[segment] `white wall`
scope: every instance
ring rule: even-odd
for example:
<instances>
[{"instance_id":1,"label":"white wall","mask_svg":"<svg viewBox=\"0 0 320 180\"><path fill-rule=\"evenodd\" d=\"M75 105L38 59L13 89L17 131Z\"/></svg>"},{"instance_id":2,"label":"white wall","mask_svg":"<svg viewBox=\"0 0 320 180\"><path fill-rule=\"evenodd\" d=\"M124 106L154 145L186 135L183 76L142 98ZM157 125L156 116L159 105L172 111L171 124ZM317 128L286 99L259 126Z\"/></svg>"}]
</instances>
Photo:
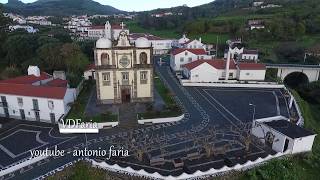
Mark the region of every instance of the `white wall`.
<instances>
[{"instance_id":1,"label":"white wall","mask_svg":"<svg viewBox=\"0 0 320 180\"><path fill-rule=\"evenodd\" d=\"M242 55L241 59L244 60L258 60L258 54L242 54L241 57Z\"/></svg>"},{"instance_id":2,"label":"white wall","mask_svg":"<svg viewBox=\"0 0 320 180\"><path fill-rule=\"evenodd\" d=\"M184 51L180 53L175 55L171 55L170 64L171 68L176 71L180 71L184 69L182 68L181 67L181 66L187 64L196 60L203 59L207 59L212 57L205 54L203 55L197 55L192 53L188 51ZM183 60L181 63L181 58L183 58ZM185 55L185 52L187 52L187 55ZM191 61L188 59L191 58Z\"/></svg>"},{"instance_id":3,"label":"white wall","mask_svg":"<svg viewBox=\"0 0 320 180\"><path fill-rule=\"evenodd\" d=\"M316 135L312 135L310 136L305 137L301 138L298 138L294 140L294 145L292 151L292 153L296 153L307 152L312 150L313 143Z\"/></svg>"},{"instance_id":4,"label":"white wall","mask_svg":"<svg viewBox=\"0 0 320 180\"><path fill-rule=\"evenodd\" d=\"M311 82L318 81L319 79L319 71L320 73L319 69L318 71L313 69L303 69L287 68L280 69L282 68L278 69L278 71L277 76L281 78L281 80L284 80L286 76L290 74L290 73L297 72L301 72L308 76L309 82Z\"/></svg>"},{"instance_id":5,"label":"white wall","mask_svg":"<svg viewBox=\"0 0 320 180\"><path fill-rule=\"evenodd\" d=\"M6 96L6 99L8 103L8 108L10 117L12 118L21 119L20 111L18 110L23 109L24 109L26 118L26 120L35 120L35 114L33 110L33 103L32 99L37 99L38 101L40 117L41 121L46 122L50 122L51 124L50 117L50 113L55 113L55 119L57 120L63 115L67 113L67 111L71 108L67 108L65 103L63 99L58 99L42 98L34 97L20 96L12 95L0 94L0 96ZM72 92L71 91L67 93L66 94L66 103L71 101L71 96ZM54 109L49 109L48 102L49 100L53 101L54 105ZM24 100L22 106L19 106L17 98L20 97ZM4 111L2 107L0 107L0 116L5 116Z\"/></svg>"},{"instance_id":6,"label":"white wall","mask_svg":"<svg viewBox=\"0 0 320 180\"><path fill-rule=\"evenodd\" d=\"M237 75L237 79L240 80L249 80L264 81L265 79L266 70L238 70Z\"/></svg>"},{"instance_id":7,"label":"white wall","mask_svg":"<svg viewBox=\"0 0 320 180\"><path fill-rule=\"evenodd\" d=\"M254 124L251 132L253 135L259 138L261 142L265 143L265 139L264 139L267 133L267 132L271 132L275 137L271 148L277 152L283 152L283 150L285 143L286 138L289 139L289 143L288 148L292 150L293 142L293 140L278 132L269 127L262 123L256 122L255 121L256 125Z\"/></svg>"},{"instance_id":8,"label":"white wall","mask_svg":"<svg viewBox=\"0 0 320 180\"><path fill-rule=\"evenodd\" d=\"M193 82L217 82L219 78L218 70L213 67L210 65L206 63L202 63L202 64L196 67L190 71L183 71L185 72L189 72L186 75L190 75L189 79Z\"/></svg>"}]
</instances>

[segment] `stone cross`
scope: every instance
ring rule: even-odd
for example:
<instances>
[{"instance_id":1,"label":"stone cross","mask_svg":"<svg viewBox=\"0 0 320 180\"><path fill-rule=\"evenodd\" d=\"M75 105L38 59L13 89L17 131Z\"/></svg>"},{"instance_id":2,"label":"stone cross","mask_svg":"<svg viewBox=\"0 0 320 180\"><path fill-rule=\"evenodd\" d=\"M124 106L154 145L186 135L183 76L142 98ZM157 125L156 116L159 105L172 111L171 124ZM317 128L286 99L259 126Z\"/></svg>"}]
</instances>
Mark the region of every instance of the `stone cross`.
<instances>
[{"instance_id":1,"label":"stone cross","mask_svg":"<svg viewBox=\"0 0 320 180\"><path fill-rule=\"evenodd\" d=\"M125 23L121 22L121 25L120 25L123 31L125 25L123 24Z\"/></svg>"}]
</instances>

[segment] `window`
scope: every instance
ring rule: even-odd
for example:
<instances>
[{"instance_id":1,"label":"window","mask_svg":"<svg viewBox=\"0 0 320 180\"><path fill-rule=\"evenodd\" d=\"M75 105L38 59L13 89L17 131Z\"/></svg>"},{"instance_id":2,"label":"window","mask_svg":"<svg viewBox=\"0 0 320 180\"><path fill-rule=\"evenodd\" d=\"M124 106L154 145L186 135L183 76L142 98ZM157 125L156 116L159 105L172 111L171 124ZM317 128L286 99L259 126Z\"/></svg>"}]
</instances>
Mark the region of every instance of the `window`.
<instances>
[{"instance_id":1,"label":"window","mask_svg":"<svg viewBox=\"0 0 320 180\"><path fill-rule=\"evenodd\" d=\"M49 99L48 104L49 109L52 109L50 110L54 109L54 103L51 99L50 101Z\"/></svg>"},{"instance_id":2,"label":"window","mask_svg":"<svg viewBox=\"0 0 320 180\"><path fill-rule=\"evenodd\" d=\"M180 59L180 62L184 62L184 58L182 56Z\"/></svg>"},{"instance_id":3,"label":"window","mask_svg":"<svg viewBox=\"0 0 320 180\"><path fill-rule=\"evenodd\" d=\"M23 104L23 99L19 97L17 99L19 107L20 106L24 105Z\"/></svg>"},{"instance_id":4,"label":"window","mask_svg":"<svg viewBox=\"0 0 320 180\"><path fill-rule=\"evenodd\" d=\"M102 73L103 82L103 86L110 86L110 72L106 72L108 73Z\"/></svg>"},{"instance_id":5,"label":"window","mask_svg":"<svg viewBox=\"0 0 320 180\"><path fill-rule=\"evenodd\" d=\"M201 56L201 59L204 59L204 56Z\"/></svg>"},{"instance_id":6,"label":"window","mask_svg":"<svg viewBox=\"0 0 320 180\"><path fill-rule=\"evenodd\" d=\"M109 59L109 55L107 53L103 53L101 56L101 65L106 66L104 65L109 65L110 64Z\"/></svg>"},{"instance_id":7,"label":"window","mask_svg":"<svg viewBox=\"0 0 320 180\"><path fill-rule=\"evenodd\" d=\"M140 84L147 84L147 83L148 77L147 79L148 72L146 71L141 71L140 74Z\"/></svg>"},{"instance_id":8,"label":"window","mask_svg":"<svg viewBox=\"0 0 320 180\"><path fill-rule=\"evenodd\" d=\"M127 72L122 72L122 84L124 85L128 85L129 83L129 73Z\"/></svg>"},{"instance_id":9,"label":"window","mask_svg":"<svg viewBox=\"0 0 320 180\"><path fill-rule=\"evenodd\" d=\"M233 73L229 73L229 77L233 77Z\"/></svg>"},{"instance_id":10,"label":"window","mask_svg":"<svg viewBox=\"0 0 320 180\"><path fill-rule=\"evenodd\" d=\"M140 53L140 63L143 64L147 64L147 60L148 58L146 53L145 52L141 52L143 53Z\"/></svg>"},{"instance_id":11,"label":"window","mask_svg":"<svg viewBox=\"0 0 320 180\"><path fill-rule=\"evenodd\" d=\"M187 50L185 53L185 56L189 55L188 54Z\"/></svg>"},{"instance_id":12,"label":"window","mask_svg":"<svg viewBox=\"0 0 320 180\"><path fill-rule=\"evenodd\" d=\"M189 57L188 60L190 62L192 62L192 57Z\"/></svg>"},{"instance_id":13,"label":"window","mask_svg":"<svg viewBox=\"0 0 320 180\"><path fill-rule=\"evenodd\" d=\"M251 73L246 73L247 76L251 75L249 74Z\"/></svg>"},{"instance_id":14,"label":"window","mask_svg":"<svg viewBox=\"0 0 320 180\"><path fill-rule=\"evenodd\" d=\"M39 110L38 100L36 99L31 100L33 101L33 109L35 110Z\"/></svg>"}]
</instances>

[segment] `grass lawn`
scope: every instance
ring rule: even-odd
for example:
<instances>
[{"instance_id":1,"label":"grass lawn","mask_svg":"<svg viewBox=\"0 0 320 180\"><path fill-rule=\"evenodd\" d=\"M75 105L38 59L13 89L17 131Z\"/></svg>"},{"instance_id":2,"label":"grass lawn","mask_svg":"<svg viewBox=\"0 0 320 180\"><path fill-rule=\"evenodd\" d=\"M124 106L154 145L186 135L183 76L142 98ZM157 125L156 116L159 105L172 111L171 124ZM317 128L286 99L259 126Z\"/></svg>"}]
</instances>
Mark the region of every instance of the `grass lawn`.
<instances>
[{"instance_id":1,"label":"grass lawn","mask_svg":"<svg viewBox=\"0 0 320 180\"><path fill-rule=\"evenodd\" d=\"M280 160L281 159L271 161L271 162L261 167L250 170L246 173L242 175L239 179L290 179L294 179L298 180L305 179L318 179L320 166L320 140L319 136L316 136L315 141L313 145L313 149L312 153L296 155L295 156ZM305 122L305 127L312 130L319 135L320 132L320 105L311 104L305 101L301 98L297 92L293 91L293 93L298 103L303 115Z\"/></svg>"},{"instance_id":2,"label":"grass lawn","mask_svg":"<svg viewBox=\"0 0 320 180\"><path fill-rule=\"evenodd\" d=\"M142 27L141 27L134 21L127 21L126 24L130 30L131 32L136 33L149 33L154 35L157 36L164 38L177 38L181 37L181 34L178 33L173 30L162 30L150 29L146 29Z\"/></svg>"},{"instance_id":3,"label":"grass lawn","mask_svg":"<svg viewBox=\"0 0 320 180\"><path fill-rule=\"evenodd\" d=\"M114 172L97 168L91 166L90 163L83 161L79 161L73 165L62 170L63 171L58 172L52 176L48 177L47 180L146 180L151 178L137 177L133 176Z\"/></svg>"},{"instance_id":4,"label":"grass lawn","mask_svg":"<svg viewBox=\"0 0 320 180\"><path fill-rule=\"evenodd\" d=\"M155 111L151 110L144 113L138 113L139 119L145 119L160 118L173 117L180 116L182 113L180 109L176 103L173 99L174 93L173 95L167 87L166 87L158 76L155 76L154 80L154 84L155 88L160 95L164 101L166 105L165 109L162 111Z\"/></svg>"},{"instance_id":5,"label":"grass lawn","mask_svg":"<svg viewBox=\"0 0 320 180\"><path fill-rule=\"evenodd\" d=\"M66 119L82 119L82 121L86 122L90 122L88 121L92 120L92 122L98 122L96 123L103 122L113 122L118 121L118 116L110 113L109 112L105 112L104 114L97 115L93 117L89 117L85 115L85 109L90 96L90 94L95 83L90 81L86 81L84 84L83 88L73 106Z\"/></svg>"}]
</instances>

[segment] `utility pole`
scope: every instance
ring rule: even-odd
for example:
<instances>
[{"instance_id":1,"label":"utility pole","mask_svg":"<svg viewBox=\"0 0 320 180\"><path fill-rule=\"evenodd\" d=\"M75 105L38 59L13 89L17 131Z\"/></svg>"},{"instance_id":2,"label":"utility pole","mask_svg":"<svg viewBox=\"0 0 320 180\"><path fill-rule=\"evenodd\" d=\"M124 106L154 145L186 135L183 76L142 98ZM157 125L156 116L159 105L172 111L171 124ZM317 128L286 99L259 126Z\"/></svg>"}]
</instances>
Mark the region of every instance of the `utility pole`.
<instances>
[{"instance_id":1,"label":"utility pole","mask_svg":"<svg viewBox=\"0 0 320 180\"><path fill-rule=\"evenodd\" d=\"M217 35L216 47L216 51L215 60L217 58L218 52L218 45L219 39L219 35Z\"/></svg>"}]
</instances>

